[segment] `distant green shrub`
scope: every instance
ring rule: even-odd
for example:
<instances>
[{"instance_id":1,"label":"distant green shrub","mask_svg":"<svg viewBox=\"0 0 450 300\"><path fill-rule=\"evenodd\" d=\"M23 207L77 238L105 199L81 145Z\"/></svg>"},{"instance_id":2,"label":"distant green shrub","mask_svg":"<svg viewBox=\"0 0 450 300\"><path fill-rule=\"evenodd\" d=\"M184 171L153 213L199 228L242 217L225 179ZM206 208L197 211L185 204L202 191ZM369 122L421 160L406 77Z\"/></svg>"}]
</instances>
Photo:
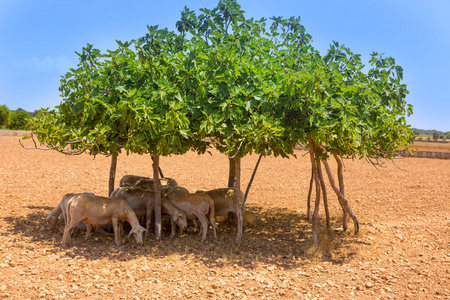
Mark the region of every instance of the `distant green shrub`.
<instances>
[{"instance_id":1,"label":"distant green shrub","mask_svg":"<svg viewBox=\"0 0 450 300\"><path fill-rule=\"evenodd\" d=\"M7 126L8 126L9 122L10 122L11 114L10 110L8 109L6 105L2 105L1 107L0 105L0 127Z\"/></svg>"},{"instance_id":2,"label":"distant green shrub","mask_svg":"<svg viewBox=\"0 0 450 300\"><path fill-rule=\"evenodd\" d=\"M27 111L21 110L17 110L12 113L11 120L9 128L13 130L23 130L27 129L28 120L29 118L29 114Z\"/></svg>"}]
</instances>

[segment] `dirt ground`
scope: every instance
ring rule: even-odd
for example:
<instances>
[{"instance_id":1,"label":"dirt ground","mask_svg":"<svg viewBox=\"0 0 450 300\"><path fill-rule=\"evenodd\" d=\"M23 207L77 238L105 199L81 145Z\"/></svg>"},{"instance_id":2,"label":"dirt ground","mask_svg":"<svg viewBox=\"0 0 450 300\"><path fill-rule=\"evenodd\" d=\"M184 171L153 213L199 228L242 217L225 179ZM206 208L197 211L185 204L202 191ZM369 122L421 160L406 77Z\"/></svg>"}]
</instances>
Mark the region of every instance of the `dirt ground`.
<instances>
[{"instance_id":1,"label":"dirt ground","mask_svg":"<svg viewBox=\"0 0 450 300\"><path fill-rule=\"evenodd\" d=\"M346 195L361 225L361 234L354 236L351 220L348 232L342 232L341 213L337 200L330 187L328 195L334 233L332 238L325 234L323 205L319 213L321 230L318 249L311 246L311 226L306 216L306 202L309 184L310 162L304 151L296 151L297 159L263 158L248 198L243 239L241 245L235 246L236 229L218 218L218 240L213 243L210 231L204 244L196 233L190 233L170 239L167 221L163 223L162 241L157 242L152 232L139 247L132 237L125 237L123 247L115 246L114 237L93 233L86 242L83 233L74 233L72 248L61 247L63 223L60 219L55 231L50 230L44 220L66 192L91 192L101 195L107 195L110 157L68 156L52 151L23 150L18 142L19 137L2 135L0 141L0 298L13 299L249 299L450 299L450 160L408 158L395 160L398 169L390 162L378 170L364 160L345 160ZM212 189L226 186L228 177L228 159L212 149L211 154L200 156L194 153L161 158L161 166L165 176L175 178L179 184L193 192L199 189ZM151 161L149 156L121 154L118 160L116 186L124 174L151 175ZM256 154L243 158L242 177L245 188L257 159Z\"/></svg>"}]
</instances>

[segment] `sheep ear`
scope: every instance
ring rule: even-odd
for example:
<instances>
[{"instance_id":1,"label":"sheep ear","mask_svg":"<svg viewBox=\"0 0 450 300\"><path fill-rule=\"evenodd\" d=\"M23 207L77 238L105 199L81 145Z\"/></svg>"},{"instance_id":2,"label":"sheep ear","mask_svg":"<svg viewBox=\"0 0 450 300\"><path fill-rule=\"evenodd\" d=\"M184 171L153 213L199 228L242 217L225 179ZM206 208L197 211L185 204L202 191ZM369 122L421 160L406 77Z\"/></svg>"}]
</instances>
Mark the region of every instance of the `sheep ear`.
<instances>
[{"instance_id":1,"label":"sheep ear","mask_svg":"<svg viewBox=\"0 0 450 300\"><path fill-rule=\"evenodd\" d=\"M132 228L129 234L129 236L133 234L133 230Z\"/></svg>"}]
</instances>

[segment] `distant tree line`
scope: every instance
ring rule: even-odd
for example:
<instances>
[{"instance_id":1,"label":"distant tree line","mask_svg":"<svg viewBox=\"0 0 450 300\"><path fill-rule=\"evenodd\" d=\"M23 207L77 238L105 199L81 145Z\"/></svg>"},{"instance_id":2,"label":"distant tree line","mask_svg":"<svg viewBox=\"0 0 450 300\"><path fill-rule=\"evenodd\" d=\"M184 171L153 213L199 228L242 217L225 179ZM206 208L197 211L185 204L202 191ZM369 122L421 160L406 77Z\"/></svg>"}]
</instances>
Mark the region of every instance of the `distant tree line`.
<instances>
[{"instance_id":1,"label":"distant tree line","mask_svg":"<svg viewBox=\"0 0 450 300\"><path fill-rule=\"evenodd\" d=\"M422 129L412 128L412 129L416 136L418 136L420 140L422 136L428 138L428 140L432 140L430 139L436 140L440 139L445 140L450 139L450 131L444 132L436 130L426 130Z\"/></svg>"},{"instance_id":2,"label":"distant tree line","mask_svg":"<svg viewBox=\"0 0 450 300\"><path fill-rule=\"evenodd\" d=\"M28 120L38 115L41 110L36 110L33 112L29 112L19 107L17 110L9 110L6 105L0 105L0 128L15 130L26 130L28 126Z\"/></svg>"}]
</instances>

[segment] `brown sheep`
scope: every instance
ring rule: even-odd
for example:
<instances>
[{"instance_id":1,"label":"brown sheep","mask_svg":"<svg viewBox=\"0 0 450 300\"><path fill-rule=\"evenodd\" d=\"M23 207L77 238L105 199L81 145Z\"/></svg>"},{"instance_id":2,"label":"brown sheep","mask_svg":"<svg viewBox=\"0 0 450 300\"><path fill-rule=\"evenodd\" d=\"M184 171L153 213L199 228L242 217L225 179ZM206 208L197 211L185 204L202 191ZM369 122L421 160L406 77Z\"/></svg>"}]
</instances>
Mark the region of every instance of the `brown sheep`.
<instances>
[{"instance_id":1,"label":"brown sheep","mask_svg":"<svg viewBox=\"0 0 450 300\"><path fill-rule=\"evenodd\" d=\"M213 232L213 239L217 239L216 232L216 225L214 217L214 202L211 197L206 194L202 193L193 193L195 194L179 195L172 195L168 196L168 200L176 207L181 210L185 212L187 220L193 220L197 218L202 225L202 235L201 242L205 242L208 226L208 220L211 225Z\"/></svg>"},{"instance_id":2,"label":"brown sheep","mask_svg":"<svg viewBox=\"0 0 450 300\"><path fill-rule=\"evenodd\" d=\"M139 223L135 213L125 200L121 198L110 198L98 196L91 194L81 194L71 197L67 203L67 224L64 230L62 242L63 245L71 245L71 230L78 222L83 221L87 224L94 225L98 225L113 224L116 245L119 246L122 244L120 231L119 228L119 223L128 222L132 228L130 235L133 234L138 244L142 244L142 236L145 230ZM87 226L87 235L89 234L90 226Z\"/></svg>"},{"instance_id":3,"label":"brown sheep","mask_svg":"<svg viewBox=\"0 0 450 300\"><path fill-rule=\"evenodd\" d=\"M51 213L47 216L46 220L50 227L53 231L56 227L57 221L61 214L66 226L67 222L66 220L67 218L66 213L67 201L74 196L82 194L80 193L68 193L63 196L60 202ZM110 225L104 225L102 226L95 226L95 232L103 234L109 234L111 227ZM87 225L83 222L77 223L77 228L82 231L87 231L86 239L89 237L90 229L88 234ZM85 193L93 195L95 194L89 193Z\"/></svg>"}]
</instances>

